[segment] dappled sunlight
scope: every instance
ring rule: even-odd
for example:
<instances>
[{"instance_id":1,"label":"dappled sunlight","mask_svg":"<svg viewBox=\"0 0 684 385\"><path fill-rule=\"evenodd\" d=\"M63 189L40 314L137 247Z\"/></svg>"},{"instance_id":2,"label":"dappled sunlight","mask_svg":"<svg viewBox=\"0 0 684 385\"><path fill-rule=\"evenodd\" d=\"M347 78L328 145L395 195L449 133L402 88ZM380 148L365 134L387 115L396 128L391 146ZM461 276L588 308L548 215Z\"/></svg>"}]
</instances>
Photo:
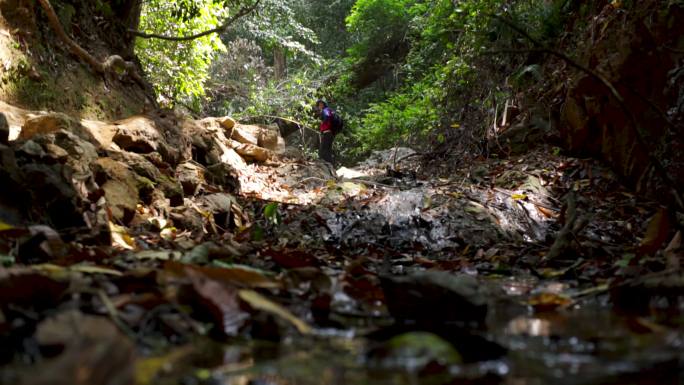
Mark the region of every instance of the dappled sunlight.
<instances>
[{"instance_id":1,"label":"dappled sunlight","mask_svg":"<svg viewBox=\"0 0 684 385\"><path fill-rule=\"evenodd\" d=\"M684 160L679 132L684 118L684 6L676 1L613 2L450 0L176 0L170 1L0 0L0 383L136 385L408 385L673 384L681 381L684 338L684 254L682 228Z\"/></svg>"}]
</instances>

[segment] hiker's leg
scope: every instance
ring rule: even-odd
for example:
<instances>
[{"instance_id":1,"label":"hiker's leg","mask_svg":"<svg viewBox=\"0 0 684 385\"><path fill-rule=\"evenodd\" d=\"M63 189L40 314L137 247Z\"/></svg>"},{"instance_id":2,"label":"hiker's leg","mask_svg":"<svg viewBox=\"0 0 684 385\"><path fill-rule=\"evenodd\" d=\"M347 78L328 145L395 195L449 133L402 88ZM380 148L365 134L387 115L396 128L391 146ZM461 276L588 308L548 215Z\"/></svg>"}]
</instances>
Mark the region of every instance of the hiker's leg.
<instances>
[{"instance_id":1,"label":"hiker's leg","mask_svg":"<svg viewBox=\"0 0 684 385\"><path fill-rule=\"evenodd\" d=\"M321 141L319 149L319 158L333 164L332 150L333 134L329 131L328 131L321 134Z\"/></svg>"}]
</instances>

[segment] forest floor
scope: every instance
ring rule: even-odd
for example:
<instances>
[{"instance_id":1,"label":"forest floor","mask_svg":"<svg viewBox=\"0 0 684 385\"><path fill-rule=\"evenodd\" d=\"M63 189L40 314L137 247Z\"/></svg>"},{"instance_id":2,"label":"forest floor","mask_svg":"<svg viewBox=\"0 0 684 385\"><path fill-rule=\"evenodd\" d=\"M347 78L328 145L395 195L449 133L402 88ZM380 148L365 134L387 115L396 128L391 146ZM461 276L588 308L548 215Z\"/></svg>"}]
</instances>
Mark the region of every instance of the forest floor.
<instances>
[{"instance_id":1,"label":"forest floor","mask_svg":"<svg viewBox=\"0 0 684 385\"><path fill-rule=\"evenodd\" d=\"M540 146L521 156L482 158L447 173L426 167L411 149L400 148L379 152L352 168L332 169L328 164L299 157L283 157L243 166L236 177L239 188L232 190L208 177L186 178L181 181L187 197L175 208L157 206L153 193L135 206L134 220L109 210L109 230L104 238L11 221L16 215L7 205L0 205L0 254L6 267L0 267L0 363L0 383L53 384L377 384L632 384L678 384L684 376L684 308L681 236L670 214L655 203L643 200L623 188L616 176L594 160L565 157L554 147ZM15 149L16 158L38 156L47 168L73 155L54 149L75 138L56 135L50 143L29 139ZM95 179L108 195L115 185L101 180L125 182L124 172L99 158ZM133 156L108 154L137 171L148 164ZM98 211L99 201L91 193L81 215Z\"/></svg>"}]
</instances>

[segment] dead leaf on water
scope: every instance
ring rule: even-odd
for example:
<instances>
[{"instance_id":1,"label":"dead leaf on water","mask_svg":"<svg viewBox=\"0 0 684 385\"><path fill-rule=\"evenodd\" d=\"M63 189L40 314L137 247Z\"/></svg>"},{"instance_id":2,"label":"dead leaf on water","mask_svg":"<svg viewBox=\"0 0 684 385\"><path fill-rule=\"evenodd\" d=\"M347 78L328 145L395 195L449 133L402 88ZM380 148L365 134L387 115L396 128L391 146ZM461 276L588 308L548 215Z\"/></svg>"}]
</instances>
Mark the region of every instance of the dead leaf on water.
<instances>
[{"instance_id":1,"label":"dead leaf on water","mask_svg":"<svg viewBox=\"0 0 684 385\"><path fill-rule=\"evenodd\" d=\"M302 334L309 334L312 332L312 328L302 320L298 318L287 309L256 292L251 290L240 290L238 294L240 298L247 303L254 309L265 311L280 317L289 322Z\"/></svg>"},{"instance_id":2,"label":"dead leaf on water","mask_svg":"<svg viewBox=\"0 0 684 385\"><path fill-rule=\"evenodd\" d=\"M566 296L561 294L552 293L544 292L546 293L541 293L530 298L527 302L528 305L533 306L535 310L540 311L551 311L563 306L566 306L572 303L572 300Z\"/></svg>"}]
</instances>

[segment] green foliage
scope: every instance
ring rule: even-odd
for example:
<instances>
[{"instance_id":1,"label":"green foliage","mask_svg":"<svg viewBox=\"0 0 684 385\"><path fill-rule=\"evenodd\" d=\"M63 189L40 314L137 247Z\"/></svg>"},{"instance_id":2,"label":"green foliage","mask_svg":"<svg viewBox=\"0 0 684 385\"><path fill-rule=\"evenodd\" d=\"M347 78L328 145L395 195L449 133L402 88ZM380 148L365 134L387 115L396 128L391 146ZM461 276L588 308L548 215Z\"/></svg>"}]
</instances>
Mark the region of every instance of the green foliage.
<instances>
[{"instance_id":1,"label":"green foliage","mask_svg":"<svg viewBox=\"0 0 684 385\"><path fill-rule=\"evenodd\" d=\"M195 40L178 42L155 39L136 39L136 51L148 77L154 85L162 103L169 104L180 101L198 106L200 97L204 94L204 83L208 78L210 66L216 52L225 50L223 43L214 33ZM229 11L221 4L213 0L195 0L202 4L196 17L184 21L187 14L183 13L178 17L174 17L174 13L178 12L176 3L162 0L149 0L144 3L141 20L141 29L169 35L184 36L201 32L219 26L228 15Z\"/></svg>"},{"instance_id":2,"label":"green foliage","mask_svg":"<svg viewBox=\"0 0 684 385\"><path fill-rule=\"evenodd\" d=\"M408 9L416 1L412 0L357 0L351 10L350 14L346 19L347 26L354 39L354 45L350 48L349 53L352 58L362 58L376 50L393 44L402 39L410 18Z\"/></svg>"},{"instance_id":3,"label":"green foliage","mask_svg":"<svg viewBox=\"0 0 684 385\"><path fill-rule=\"evenodd\" d=\"M406 144L425 139L428 134L438 126L439 114L436 105L441 95L440 90L426 80L391 95L386 101L371 104L361 119L360 128L356 131L362 145L353 151L365 153L373 149L390 147L399 143Z\"/></svg>"}]
</instances>

